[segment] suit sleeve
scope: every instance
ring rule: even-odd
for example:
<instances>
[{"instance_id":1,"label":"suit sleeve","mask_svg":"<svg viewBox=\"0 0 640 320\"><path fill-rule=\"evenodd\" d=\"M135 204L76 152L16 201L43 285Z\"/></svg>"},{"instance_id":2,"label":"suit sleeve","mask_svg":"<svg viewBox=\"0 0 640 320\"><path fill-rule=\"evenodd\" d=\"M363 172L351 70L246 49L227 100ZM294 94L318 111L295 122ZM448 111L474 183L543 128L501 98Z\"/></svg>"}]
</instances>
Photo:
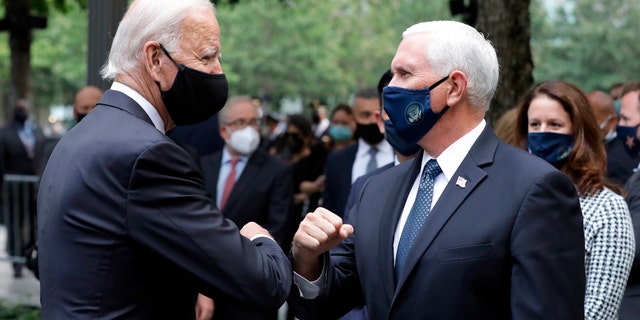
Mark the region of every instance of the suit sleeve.
<instances>
[{"instance_id":1,"label":"suit sleeve","mask_svg":"<svg viewBox=\"0 0 640 320\"><path fill-rule=\"evenodd\" d=\"M635 256L633 260L630 278L635 278L640 277L640 180L640 172L633 174L631 178L629 178L626 188L628 193L626 198L633 225L633 229L635 237Z\"/></svg>"},{"instance_id":2,"label":"suit sleeve","mask_svg":"<svg viewBox=\"0 0 640 320\"><path fill-rule=\"evenodd\" d=\"M322 204L323 207L335 213L337 206L335 202L337 201L336 188L335 183L339 180L336 174L335 165L335 153L330 153L327 157L325 165L325 189L323 193Z\"/></svg>"},{"instance_id":3,"label":"suit sleeve","mask_svg":"<svg viewBox=\"0 0 640 320\"><path fill-rule=\"evenodd\" d=\"M580 319L584 317L585 273L584 237L582 215L575 187L565 175L558 171L551 171L538 178L526 194L516 218L511 237L512 270L511 283L511 307L513 319Z\"/></svg>"},{"instance_id":4,"label":"suit sleeve","mask_svg":"<svg viewBox=\"0 0 640 320\"><path fill-rule=\"evenodd\" d=\"M256 308L277 308L285 301L291 287L291 267L287 257L275 242L265 238L258 238L252 242L240 234L236 225L226 219L207 195L197 166L187 153L171 142L165 142L151 146L140 153L135 163L130 180L127 207L127 222L130 235L137 242L193 275L200 285L198 290L223 304L228 299L232 302L250 305Z\"/></svg>"},{"instance_id":5,"label":"suit sleeve","mask_svg":"<svg viewBox=\"0 0 640 320\"><path fill-rule=\"evenodd\" d=\"M273 181L272 188L268 204L268 213L266 225L264 227L270 231L273 236L283 248L288 248L291 241L290 232L296 222L293 218L292 212L293 198L293 184L291 175L292 171L287 167L283 166L279 169L279 173Z\"/></svg>"}]
</instances>

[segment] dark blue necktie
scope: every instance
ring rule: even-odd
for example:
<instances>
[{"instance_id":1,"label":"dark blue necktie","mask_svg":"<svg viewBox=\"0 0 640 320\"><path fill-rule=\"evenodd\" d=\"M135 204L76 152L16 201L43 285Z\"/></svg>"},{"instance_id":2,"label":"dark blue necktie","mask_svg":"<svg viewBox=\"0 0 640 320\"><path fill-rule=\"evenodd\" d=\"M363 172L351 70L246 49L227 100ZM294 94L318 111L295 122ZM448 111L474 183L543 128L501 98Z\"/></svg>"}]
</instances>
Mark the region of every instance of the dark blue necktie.
<instances>
[{"instance_id":1,"label":"dark blue necktie","mask_svg":"<svg viewBox=\"0 0 640 320\"><path fill-rule=\"evenodd\" d=\"M396 253L395 270L394 268L396 280L397 280L403 267L408 253L416 236L419 232L424 222L430 211L434 186L434 180L442 171L435 159L431 159L426 163L420 180L419 187L416 198L403 229Z\"/></svg>"}]
</instances>

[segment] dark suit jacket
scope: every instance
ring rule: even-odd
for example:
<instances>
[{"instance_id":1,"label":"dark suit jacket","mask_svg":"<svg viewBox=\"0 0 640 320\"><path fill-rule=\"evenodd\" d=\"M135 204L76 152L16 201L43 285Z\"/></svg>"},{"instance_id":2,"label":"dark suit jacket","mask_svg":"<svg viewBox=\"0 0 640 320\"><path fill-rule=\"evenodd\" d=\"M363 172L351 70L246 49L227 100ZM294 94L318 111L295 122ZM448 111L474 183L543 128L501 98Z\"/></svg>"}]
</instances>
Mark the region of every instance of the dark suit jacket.
<instances>
[{"instance_id":1,"label":"dark suit jacket","mask_svg":"<svg viewBox=\"0 0 640 320\"><path fill-rule=\"evenodd\" d=\"M324 294L313 300L303 300L293 289L289 302L304 319L330 319L350 309L357 303L365 301L370 319L583 319L585 283L583 224L581 212L575 187L568 177L540 159L499 140L487 126L448 184L426 220L424 226L417 236L396 286L394 278L393 240L396 226L410 189L420 169L422 156L389 169L371 178L365 187L356 207L351 212L355 233L332 251L329 260L327 286ZM464 188L457 185L458 176L468 180Z\"/></svg>"},{"instance_id":2,"label":"dark suit jacket","mask_svg":"<svg viewBox=\"0 0 640 320\"><path fill-rule=\"evenodd\" d=\"M42 130L40 127L35 127L34 132L35 143L34 148L34 158L29 158L26 150L18 134L17 129L13 123L9 123L0 130L0 178L5 174L37 175L41 175L42 165L43 149L45 145L46 139Z\"/></svg>"},{"instance_id":3,"label":"dark suit jacket","mask_svg":"<svg viewBox=\"0 0 640 320\"><path fill-rule=\"evenodd\" d=\"M395 162L391 162L360 177L355 180L351 186L351 189L348 196L344 212L343 220L347 221L349 216L349 211L355 206L364 187L367 181L372 177L390 168L394 167Z\"/></svg>"},{"instance_id":4,"label":"dark suit jacket","mask_svg":"<svg viewBox=\"0 0 640 320\"><path fill-rule=\"evenodd\" d=\"M254 221L268 230L281 245L290 243L291 239L292 219L291 213L293 202L293 188L290 168L281 161L262 150L258 149L250 156L246 165L230 194L225 207L222 211L225 217L235 222L240 228L250 221ZM201 158L201 166L205 185L210 196L216 203L217 199L217 187L222 157L222 151Z\"/></svg>"},{"instance_id":5,"label":"dark suit jacket","mask_svg":"<svg viewBox=\"0 0 640 320\"><path fill-rule=\"evenodd\" d=\"M623 187L634 172L640 162L640 155L632 156L627 150L627 148L622 140L618 138L616 138L605 144L606 154L607 152L607 169L606 176L613 182Z\"/></svg>"},{"instance_id":6,"label":"dark suit jacket","mask_svg":"<svg viewBox=\"0 0 640 320\"><path fill-rule=\"evenodd\" d=\"M352 170L358 148L358 142L341 150L330 153L327 157L325 167L325 190L324 190L322 206L342 217L351 187L352 174Z\"/></svg>"},{"instance_id":7,"label":"dark suit jacket","mask_svg":"<svg viewBox=\"0 0 640 320\"><path fill-rule=\"evenodd\" d=\"M640 318L640 172L635 172L627 182L626 187L628 193L626 198L629 208L633 224L636 243L635 255L625 291L620 308L619 315L619 320L635 320Z\"/></svg>"},{"instance_id":8,"label":"dark suit jacket","mask_svg":"<svg viewBox=\"0 0 640 320\"><path fill-rule=\"evenodd\" d=\"M232 305L251 310L266 310L280 307L290 289L291 268L286 256L274 241L261 237L252 242L240 235L235 224L224 218L207 193L197 164L190 155L154 127L148 116L136 102L120 92L108 90L94 110L60 140L50 158L41 181L38 203L39 257L42 313L43 319L193 319L196 293L201 292L211 297L220 305Z\"/></svg>"},{"instance_id":9,"label":"dark suit jacket","mask_svg":"<svg viewBox=\"0 0 640 320\"><path fill-rule=\"evenodd\" d=\"M290 168L276 158L261 150L256 150L249 158L245 167L234 186L225 206L222 211L225 217L235 222L240 228L250 221L254 221L268 230L287 253L291 241L293 225L292 213L293 197L293 188ZM201 165L205 185L210 196L215 202L217 198L217 185L222 159L222 150L201 158ZM245 319L250 320L265 319L277 319L277 309L264 312L253 312L224 305L216 305L213 319Z\"/></svg>"}]
</instances>

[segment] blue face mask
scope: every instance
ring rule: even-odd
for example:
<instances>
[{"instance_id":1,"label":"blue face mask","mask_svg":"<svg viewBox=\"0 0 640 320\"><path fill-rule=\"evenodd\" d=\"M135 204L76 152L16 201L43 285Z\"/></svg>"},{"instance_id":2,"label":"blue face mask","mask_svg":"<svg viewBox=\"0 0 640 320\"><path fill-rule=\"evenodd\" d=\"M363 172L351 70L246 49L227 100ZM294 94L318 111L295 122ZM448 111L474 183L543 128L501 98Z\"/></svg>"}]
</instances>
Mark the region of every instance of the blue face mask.
<instances>
[{"instance_id":1,"label":"blue face mask","mask_svg":"<svg viewBox=\"0 0 640 320\"><path fill-rule=\"evenodd\" d=\"M432 110L430 99L430 91L442 83L450 77L448 75L427 88L417 90L388 86L383 89L384 108L395 128L396 134L410 144L415 144L429 131L446 111L450 107L446 106L441 112L437 113Z\"/></svg>"},{"instance_id":2,"label":"blue face mask","mask_svg":"<svg viewBox=\"0 0 640 320\"><path fill-rule=\"evenodd\" d=\"M407 142L398 135L393 124L390 120L384 120L385 132L385 137L387 141L393 148L395 150L402 155L407 157L416 154L421 148L418 144L414 143L412 144Z\"/></svg>"},{"instance_id":3,"label":"blue face mask","mask_svg":"<svg viewBox=\"0 0 640 320\"><path fill-rule=\"evenodd\" d=\"M350 127L349 126L337 125L332 125L329 130L329 135L336 141L345 141L351 138L352 136L352 132Z\"/></svg>"},{"instance_id":4,"label":"blue face mask","mask_svg":"<svg viewBox=\"0 0 640 320\"><path fill-rule=\"evenodd\" d=\"M535 155L543 159L552 165L556 165L567 158L573 147L573 134L563 134L551 132L533 132L528 134L527 147L530 153Z\"/></svg>"},{"instance_id":5,"label":"blue face mask","mask_svg":"<svg viewBox=\"0 0 640 320\"><path fill-rule=\"evenodd\" d=\"M640 142L637 137L638 126L622 126L618 125L616 128L617 138L621 139L625 146L625 150L633 157L637 157L640 152Z\"/></svg>"}]
</instances>

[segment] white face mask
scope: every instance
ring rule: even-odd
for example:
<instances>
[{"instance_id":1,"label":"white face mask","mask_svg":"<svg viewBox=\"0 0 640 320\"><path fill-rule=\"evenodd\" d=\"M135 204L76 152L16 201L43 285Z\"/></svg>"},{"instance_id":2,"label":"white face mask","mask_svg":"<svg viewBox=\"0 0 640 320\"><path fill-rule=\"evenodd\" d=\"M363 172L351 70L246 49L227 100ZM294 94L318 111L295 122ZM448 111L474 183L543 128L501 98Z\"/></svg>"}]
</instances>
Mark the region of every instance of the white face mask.
<instances>
[{"instance_id":1,"label":"white face mask","mask_svg":"<svg viewBox=\"0 0 640 320\"><path fill-rule=\"evenodd\" d=\"M251 153L256 150L259 144L260 140L260 136L256 129L250 126L245 127L245 128L238 130L232 132L230 138L226 142L236 151L241 154L246 155Z\"/></svg>"}]
</instances>

